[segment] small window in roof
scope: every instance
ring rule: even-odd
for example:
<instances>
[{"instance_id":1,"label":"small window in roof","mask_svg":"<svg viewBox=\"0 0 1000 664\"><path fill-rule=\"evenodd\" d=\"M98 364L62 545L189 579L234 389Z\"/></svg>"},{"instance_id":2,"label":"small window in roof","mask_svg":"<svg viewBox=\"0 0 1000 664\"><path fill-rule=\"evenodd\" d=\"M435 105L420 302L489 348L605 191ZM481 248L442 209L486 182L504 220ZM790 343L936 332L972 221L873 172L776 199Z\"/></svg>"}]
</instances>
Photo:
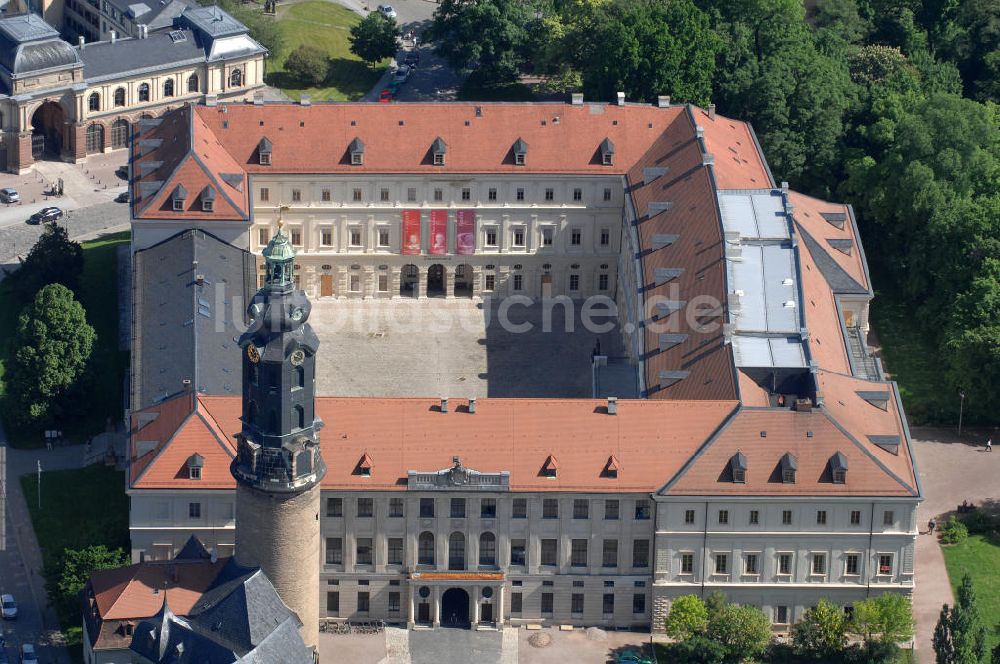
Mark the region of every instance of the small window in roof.
<instances>
[{"instance_id":1,"label":"small window in roof","mask_svg":"<svg viewBox=\"0 0 1000 664\"><path fill-rule=\"evenodd\" d=\"M605 138L600 145L600 149L602 157L602 161L603 165L614 165L614 159L615 147L613 143L609 138Z\"/></svg>"},{"instance_id":2,"label":"small window in roof","mask_svg":"<svg viewBox=\"0 0 1000 664\"><path fill-rule=\"evenodd\" d=\"M189 473L189 479L196 480L201 480L202 471L204 464L204 458L196 453L188 458L187 465Z\"/></svg>"},{"instance_id":3,"label":"small window in roof","mask_svg":"<svg viewBox=\"0 0 1000 664\"><path fill-rule=\"evenodd\" d=\"M214 208L214 203L216 196L215 190L210 186L206 186L200 195L202 210L206 212L212 212Z\"/></svg>"},{"instance_id":4,"label":"small window in roof","mask_svg":"<svg viewBox=\"0 0 1000 664\"><path fill-rule=\"evenodd\" d=\"M791 453L786 453L782 458L780 463L782 482L791 484L796 482L797 460Z\"/></svg>"},{"instance_id":5,"label":"small window in roof","mask_svg":"<svg viewBox=\"0 0 1000 664\"><path fill-rule=\"evenodd\" d=\"M844 484L846 481L846 474L848 467L848 463L846 458L842 453L838 451L830 459L829 463L830 463L832 478L833 482L837 484Z\"/></svg>"},{"instance_id":6,"label":"small window in roof","mask_svg":"<svg viewBox=\"0 0 1000 664\"><path fill-rule=\"evenodd\" d=\"M445 165L445 156L447 152L447 146L443 140L438 136L433 143L431 149L433 157L433 161L434 165Z\"/></svg>"},{"instance_id":7,"label":"small window in roof","mask_svg":"<svg viewBox=\"0 0 1000 664\"><path fill-rule=\"evenodd\" d=\"M747 460L744 454L739 451L730 458L730 468L732 476L732 481L735 483L745 483L746 479L747 464Z\"/></svg>"},{"instance_id":8,"label":"small window in roof","mask_svg":"<svg viewBox=\"0 0 1000 664\"><path fill-rule=\"evenodd\" d=\"M519 137L512 146L512 150L514 154L514 160L516 165L525 165L526 161L526 156L528 148L527 144Z\"/></svg>"},{"instance_id":9,"label":"small window in roof","mask_svg":"<svg viewBox=\"0 0 1000 664\"><path fill-rule=\"evenodd\" d=\"M364 143L358 137L354 138L349 146L349 150L351 162L352 165L363 165L365 148Z\"/></svg>"},{"instance_id":10,"label":"small window in roof","mask_svg":"<svg viewBox=\"0 0 1000 664\"><path fill-rule=\"evenodd\" d=\"M259 163L262 165L271 165L272 143L264 136L260 141L258 145Z\"/></svg>"},{"instance_id":11,"label":"small window in roof","mask_svg":"<svg viewBox=\"0 0 1000 664\"><path fill-rule=\"evenodd\" d=\"M555 457L551 455L549 455L544 463L540 474L545 477L555 478L557 475L558 466Z\"/></svg>"},{"instance_id":12,"label":"small window in roof","mask_svg":"<svg viewBox=\"0 0 1000 664\"><path fill-rule=\"evenodd\" d=\"M175 211L184 211L184 205L187 195L186 189L180 183L174 190L171 196L172 202L172 209Z\"/></svg>"}]
</instances>

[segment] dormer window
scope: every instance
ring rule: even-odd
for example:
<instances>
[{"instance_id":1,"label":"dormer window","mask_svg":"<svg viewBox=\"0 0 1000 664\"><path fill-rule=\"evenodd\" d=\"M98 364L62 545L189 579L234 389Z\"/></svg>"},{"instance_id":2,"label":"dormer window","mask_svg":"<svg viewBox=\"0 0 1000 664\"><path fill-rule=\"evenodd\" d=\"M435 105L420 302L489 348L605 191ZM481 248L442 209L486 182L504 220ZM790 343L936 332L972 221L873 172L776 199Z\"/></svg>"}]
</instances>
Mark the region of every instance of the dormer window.
<instances>
[{"instance_id":1,"label":"dormer window","mask_svg":"<svg viewBox=\"0 0 1000 664\"><path fill-rule=\"evenodd\" d=\"M273 145L265 136L260 141L258 145L259 165L271 165L271 160Z\"/></svg>"},{"instance_id":2,"label":"dormer window","mask_svg":"<svg viewBox=\"0 0 1000 664\"><path fill-rule=\"evenodd\" d=\"M365 452L357 464L356 470L356 474L365 477L371 477L373 466L373 459Z\"/></svg>"},{"instance_id":3,"label":"dormer window","mask_svg":"<svg viewBox=\"0 0 1000 664\"><path fill-rule=\"evenodd\" d=\"M741 452L738 452L730 458L730 467L733 483L743 484L746 482L747 462L745 455Z\"/></svg>"},{"instance_id":4,"label":"dormer window","mask_svg":"<svg viewBox=\"0 0 1000 664\"><path fill-rule=\"evenodd\" d=\"M200 480L202 476L202 471L204 463L204 457L196 453L188 458L187 465L190 480Z\"/></svg>"},{"instance_id":5,"label":"dormer window","mask_svg":"<svg viewBox=\"0 0 1000 664\"><path fill-rule=\"evenodd\" d=\"M514 156L514 161L515 165L522 166L526 164L526 158L528 147L526 143L520 138L518 138L513 145L512 149Z\"/></svg>"},{"instance_id":6,"label":"dormer window","mask_svg":"<svg viewBox=\"0 0 1000 664\"><path fill-rule=\"evenodd\" d=\"M603 165L607 165L609 166L614 164L614 159L615 147L609 138L605 138L600 147L601 156Z\"/></svg>"},{"instance_id":7,"label":"dormer window","mask_svg":"<svg viewBox=\"0 0 1000 664\"><path fill-rule=\"evenodd\" d=\"M171 196L172 206L173 211L177 211L179 212L184 211L184 206L187 195L186 189L180 183L174 190Z\"/></svg>"},{"instance_id":8,"label":"dormer window","mask_svg":"<svg viewBox=\"0 0 1000 664\"><path fill-rule=\"evenodd\" d=\"M558 465L554 456L549 455L544 463L540 474L545 477L554 478L557 476Z\"/></svg>"},{"instance_id":9,"label":"dormer window","mask_svg":"<svg viewBox=\"0 0 1000 664\"><path fill-rule=\"evenodd\" d=\"M437 166L443 166L445 163L445 157L447 150L447 146L439 136L435 140L432 146L433 164Z\"/></svg>"},{"instance_id":10,"label":"dormer window","mask_svg":"<svg viewBox=\"0 0 1000 664\"><path fill-rule=\"evenodd\" d=\"M796 480L797 462L796 458L790 453L786 453L782 458L780 464L782 482L786 484L794 484Z\"/></svg>"},{"instance_id":11,"label":"dormer window","mask_svg":"<svg viewBox=\"0 0 1000 664\"><path fill-rule=\"evenodd\" d=\"M831 457L829 462L830 464L832 479L833 483L840 484L846 483L846 474L848 467L847 458L839 451Z\"/></svg>"},{"instance_id":12,"label":"dormer window","mask_svg":"<svg viewBox=\"0 0 1000 664\"><path fill-rule=\"evenodd\" d=\"M608 460L605 467L604 472L605 477L614 479L618 477L620 469L620 463L614 455L611 455Z\"/></svg>"},{"instance_id":13,"label":"dormer window","mask_svg":"<svg viewBox=\"0 0 1000 664\"><path fill-rule=\"evenodd\" d=\"M364 157L365 147L362 141L356 137L351 143L349 147L351 165L358 166L363 165L364 161Z\"/></svg>"},{"instance_id":14,"label":"dormer window","mask_svg":"<svg viewBox=\"0 0 1000 664\"><path fill-rule=\"evenodd\" d=\"M207 185L203 190L200 195L202 211L207 212L212 212L214 209L214 202L216 197L216 193L213 187Z\"/></svg>"}]
</instances>

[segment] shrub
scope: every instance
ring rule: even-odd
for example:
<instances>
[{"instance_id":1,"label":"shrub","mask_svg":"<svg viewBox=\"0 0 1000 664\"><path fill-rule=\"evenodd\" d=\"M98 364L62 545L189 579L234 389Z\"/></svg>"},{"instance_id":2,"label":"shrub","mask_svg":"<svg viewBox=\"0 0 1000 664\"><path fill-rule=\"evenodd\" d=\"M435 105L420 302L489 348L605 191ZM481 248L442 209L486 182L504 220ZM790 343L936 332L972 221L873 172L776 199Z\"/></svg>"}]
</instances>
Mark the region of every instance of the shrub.
<instances>
[{"instance_id":1,"label":"shrub","mask_svg":"<svg viewBox=\"0 0 1000 664\"><path fill-rule=\"evenodd\" d=\"M847 620L843 609L822 598L815 607L808 610L802 620L793 626L793 640L796 652L805 657L816 659L830 658L837 655L844 649L846 642Z\"/></svg>"},{"instance_id":2,"label":"shrub","mask_svg":"<svg viewBox=\"0 0 1000 664\"><path fill-rule=\"evenodd\" d=\"M672 644L666 648L670 657L666 660L674 664L723 664L726 660L727 653L723 645L702 635L698 635L683 641Z\"/></svg>"},{"instance_id":3,"label":"shrub","mask_svg":"<svg viewBox=\"0 0 1000 664\"><path fill-rule=\"evenodd\" d=\"M327 75L329 67L329 58L323 51L313 46L301 45L289 54L284 63L285 70L299 81L311 85L318 85L322 83Z\"/></svg>"},{"instance_id":4,"label":"shrub","mask_svg":"<svg viewBox=\"0 0 1000 664\"><path fill-rule=\"evenodd\" d=\"M708 637L725 647L727 660L739 662L760 657L767 649L772 640L771 621L758 607L746 605L727 604L717 617L711 619L708 629Z\"/></svg>"},{"instance_id":5,"label":"shrub","mask_svg":"<svg viewBox=\"0 0 1000 664\"><path fill-rule=\"evenodd\" d=\"M995 518L980 509L977 509L966 514L960 519L960 523L964 524L968 532L972 534L989 534L998 529L998 522Z\"/></svg>"},{"instance_id":6,"label":"shrub","mask_svg":"<svg viewBox=\"0 0 1000 664\"><path fill-rule=\"evenodd\" d=\"M671 637L682 642L704 632L708 624L708 612L705 605L700 598L695 595L687 595L677 598L672 602L669 614L666 620L666 633Z\"/></svg>"},{"instance_id":7,"label":"shrub","mask_svg":"<svg viewBox=\"0 0 1000 664\"><path fill-rule=\"evenodd\" d=\"M941 527L941 542L947 544L957 544L967 539L969 532L967 526L953 516Z\"/></svg>"}]
</instances>

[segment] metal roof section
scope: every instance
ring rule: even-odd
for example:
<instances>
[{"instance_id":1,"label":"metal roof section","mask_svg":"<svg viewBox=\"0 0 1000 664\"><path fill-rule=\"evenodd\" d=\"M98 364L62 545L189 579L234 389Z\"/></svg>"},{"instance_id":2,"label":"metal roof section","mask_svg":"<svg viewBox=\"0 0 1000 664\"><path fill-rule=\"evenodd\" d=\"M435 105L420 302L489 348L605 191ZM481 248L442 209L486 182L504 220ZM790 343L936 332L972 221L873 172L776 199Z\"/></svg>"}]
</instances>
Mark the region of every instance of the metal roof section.
<instances>
[{"instance_id":1,"label":"metal roof section","mask_svg":"<svg viewBox=\"0 0 1000 664\"><path fill-rule=\"evenodd\" d=\"M783 196L779 190L733 190L717 192L726 245L726 264L729 289L728 308L730 322L728 338L732 344L737 367L776 368L804 368L808 366L803 337L800 294L797 282L797 259L790 221Z\"/></svg>"}]
</instances>

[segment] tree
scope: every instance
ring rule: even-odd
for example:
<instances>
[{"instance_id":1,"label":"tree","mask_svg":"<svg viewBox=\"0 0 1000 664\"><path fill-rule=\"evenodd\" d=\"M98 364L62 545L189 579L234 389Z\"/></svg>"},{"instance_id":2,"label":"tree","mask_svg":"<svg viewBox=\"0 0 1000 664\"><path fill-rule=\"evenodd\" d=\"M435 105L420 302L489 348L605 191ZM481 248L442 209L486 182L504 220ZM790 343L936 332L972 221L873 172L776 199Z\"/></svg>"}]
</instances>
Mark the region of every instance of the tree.
<instances>
[{"instance_id":1,"label":"tree","mask_svg":"<svg viewBox=\"0 0 1000 664\"><path fill-rule=\"evenodd\" d=\"M43 233L27 255L21 262L20 268L7 277L18 300L24 304L30 303L41 288L50 283L59 283L74 291L78 288L79 277L83 269L83 251L79 244L69 239L67 228L55 223L45 224Z\"/></svg>"},{"instance_id":2,"label":"tree","mask_svg":"<svg viewBox=\"0 0 1000 664\"><path fill-rule=\"evenodd\" d=\"M60 605L62 615L77 613L79 605L79 595L94 571L117 568L131 564L126 551L119 549L110 550L104 545L93 545L81 550L67 549L52 562L54 568L46 572L46 576L49 580L46 584L49 595L54 598L54 604Z\"/></svg>"},{"instance_id":3,"label":"tree","mask_svg":"<svg viewBox=\"0 0 1000 664\"><path fill-rule=\"evenodd\" d=\"M375 64L383 59L394 57L398 49L398 41L400 34L400 30L396 22L378 11L370 13L358 23L351 27L349 39L351 52L374 68Z\"/></svg>"},{"instance_id":4,"label":"tree","mask_svg":"<svg viewBox=\"0 0 1000 664\"><path fill-rule=\"evenodd\" d=\"M886 593L877 597L861 601L855 603L850 631L863 639L866 649L870 652L880 646L887 646L913 637L913 620L910 599L900 594Z\"/></svg>"},{"instance_id":5,"label":"tree","mask_svg":"<svg viewBox=\"0 0 1000 664\"><path fill-rule=\"evenodd\" d=\"M287 56L284 65L285 70L297 80L309 86L315 86L321 84L327 76L329 65L329 58L325 52L316 47L307 45L300 45Z\"/></svg>"},{"instance_id":6,"label":"tree","mask_svg":"<svg viewBox=\"0 0 1000 664\"><path fill-rule=\"evenodd\" d=\"M686 595L673 600L666 622L666 633L671 637L682 642L694 636L704 633L708 624L708 612L703 601L697 595Z\"/></svg>"},{"instance_id":7,"label":"tree","mask_svg":"<svg viewBox=\"0 0 1000 664\"><path fill-rule=\"evenodd\" d=\"M578 37L585 44L579 65L585 94L600 99L610 99L619 91L624 91L627 97L639 101L652 101L660 94L671 93L675 99L704 105L710 102L716 55L723 43L710 28L708 16L688 0L673 0L666 2L651 0L630 0L606 4L600 10L601 18Z\"/></svg>"},{"instance_id":8,"label":"tree","mask_svg":"<svg viewBox=\"0 0 1000 664\"><path fill-rule=\"evenodd\" d=\"M798 654L817 659L833 658L843 650L847 642L846 632L847 620L842 608L822 598L815 607L806 611L803 620L793 626L793 643Z\"/></svg>"},{"instance_id":9,"label":"tree","mask_svg":"<svg viewBox=\"0 0 1000 664\"><path fill-rule=\"evenodd\" d=\"M938 623L935 628L932 641L936 656L937 664L980 664L986 656L986 642L987 630L980 617L974 590L970 576L966 573L958 590L958 602L950 611L947 604L943 606Z\"/></svg>"},{"instance_id":10,"label":"tree","mask_svg":"<svg viewBox=\"0 0 1000 664\"><path fill-rule=\"evenodd\" d=\"M73 297L72 291L60 284L50 284L39 291L32 304L21 313L14 342L15 354L9 365L9 374L7 378L7 391L13 398L17 407L15 418L28 425L37 425L49 414L53 401L67 390L81 375L90 356L96 336L93 328L87 323L84 309Z\"/></svg>"},{"instance_id":11,"label":"tree","mask_svg":"<svg viewBox=\"0 0 1000 664\"><path fill-rule=\"evenodd\" d=\"M992 651L991 664L1000 664L1000 644L997 644Z\"/></svg>"},{"instance_id":12,"label":"tree","mask_svg":"<svg viewBox=\"0 0 1000 664\"><path fill-rule=\"evenodd\" d=\"M535 0L442 0L436 10L431 24L423 36L433 43L435 52L446 59L452 68L460 71L473 70L478 83L485 87L496 86L516 81L525 64L527 55L533 50L529 38L532 24L537 21L536 12L537 8Z\"/></svg>"},{"instance_id":13,"label":"tree","mask_svg":"<svg viewBox=\"0 0 1000 664\"><path fill-rule=\"evenodd\" d=\"M728 601L724 592L717 590L712 592L706 597L704 601L708 616L709 623L716 620L728 605Z\"/></svg>"},{"instance_id":14,"label":"tree","mask_svg":"<svg viewBox=\"0 0 1000 664\"><path fill-rule=\"evenodd\" d=\"M673 664L722 664L726 661L727 651L721 644L703 635L696 635L688 639L672 644L668 647L669 661Z\"/></svg>"},{"instance_id":15,"label":"tree","mask_svg":"<svg viewBox=\"0 0 1000 664\"><path fill-rule=\"evenodd\" d=\"M708 637L722 645L727 653L727 660L739 662L749 658L757 658L765 652L771 641L772 637L770 620L759 608L747 605L728 604L714 620L710 621L708 628Z\"/></svg>"}]
</instances>

